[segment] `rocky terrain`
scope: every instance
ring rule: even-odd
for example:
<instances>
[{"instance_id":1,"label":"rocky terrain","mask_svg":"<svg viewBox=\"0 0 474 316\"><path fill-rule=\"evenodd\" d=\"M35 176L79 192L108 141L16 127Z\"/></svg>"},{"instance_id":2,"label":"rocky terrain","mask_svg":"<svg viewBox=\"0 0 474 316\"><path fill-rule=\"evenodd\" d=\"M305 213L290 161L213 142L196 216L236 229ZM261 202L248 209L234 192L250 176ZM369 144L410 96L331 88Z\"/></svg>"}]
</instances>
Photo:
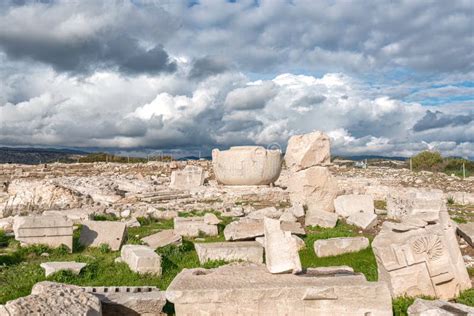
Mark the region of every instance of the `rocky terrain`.
<instances>
[{"instance_id":1,"label":"rocky terrain","mask_svg":"<svg viewBox=\"0 0 474 316\"><path fill-rule=\"evenodd\" d=\"M463 179L441 173L415 172L400 167L370 166L366 169L330 161L329 139L324 134L317 132L299 136L290 141L282 169L281 157L259 147L247 147L225 152L213 152L213 160L131 163L57 163L30 165L0 164L0 289L0 303L6 305L0 309L0 315L19 315L37 301L58 305L57 311L65 310L60 300L49 301L43 293L80 291L84 305L74 307L98 315L122 308L136 310L142 305L142 314L170 313L164 306L167 301L173 303L176 315L205 314L214 309L221 314L251 314L263 307L278 314L319 314L332 312L344 315L346 310L354 310L356 315L380 315L403 314L417 295L465 303L472 299L470 273L474 265L474 252L472 248L474 200L474 178ZM31 295L16 301L17 297L28 295L36 282L43 280L75 284L83 287L63 288L55 283L35 286ZM436 309L447 305L418 300L411 310ZM257 297L249 283L252 278L260 291ZM117 286L116 296L107 295L110 286ZM296 289L281 293L281 283ZM317 302L334 299L338 304L323 305ZM307 306L307 310L299 310L301 296ZM97 297L101 300L102 311L97 306ZM274 311L276 301L282 306ZM125 287L135 287L130 293ZM31 275L27 281L22 274ZM342 283L349 286L342 291Z\"/></svg>"}]
</instances>

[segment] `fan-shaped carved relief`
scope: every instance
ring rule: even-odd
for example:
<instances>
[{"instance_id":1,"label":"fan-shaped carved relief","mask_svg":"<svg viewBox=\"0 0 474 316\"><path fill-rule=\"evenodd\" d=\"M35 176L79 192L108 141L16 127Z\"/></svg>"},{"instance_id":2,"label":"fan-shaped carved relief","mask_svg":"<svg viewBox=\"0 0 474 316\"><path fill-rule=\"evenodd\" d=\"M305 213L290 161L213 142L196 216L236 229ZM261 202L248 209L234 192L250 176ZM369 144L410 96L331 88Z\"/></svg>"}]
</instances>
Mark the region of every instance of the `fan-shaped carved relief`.
<instances>
[{"instance_id":1,"label":"fan-shaped carved relief","mask_svg":"<svg viewBox=\"0 0 474 316\"><path fill-rule=\"evenodd\" d=\"M416 239L412 244L413 251L418 254L426 253L427 257L431 260L436 260L440 258L443 254L443 245L441 239L436 235L429 235L427 236L423 236Z\"/></svg>"}]
</instances>

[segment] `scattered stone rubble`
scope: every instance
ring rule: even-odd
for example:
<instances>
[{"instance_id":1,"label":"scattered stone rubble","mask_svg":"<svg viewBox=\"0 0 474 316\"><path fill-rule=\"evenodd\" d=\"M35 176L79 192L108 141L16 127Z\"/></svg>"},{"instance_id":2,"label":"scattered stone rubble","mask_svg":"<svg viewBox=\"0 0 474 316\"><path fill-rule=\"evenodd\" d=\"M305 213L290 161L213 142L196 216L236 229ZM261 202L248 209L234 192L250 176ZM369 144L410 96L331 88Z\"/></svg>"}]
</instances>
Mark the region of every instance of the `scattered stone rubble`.
<instances>
[{"instance_id":1,"label":"scattered stone rubble","mask_svg":"<svg viewBox=\"0 0 474 316\"><path fill-rule=\"evenodd\" d=\"M465 267L474 263L469 255L462 256L455 233L460 234L463 249L470 248L463 239L472 246L474 231L472 223L454 225L447 212L446 203L448 198L460 204L474 204L473 178L462 181L457 177L385 167L357 169L331 163L329 137L319 132L291 137L284 157L286 165L283 169L281 152L257 146L233 147L225 151L214 150L212 163L208 161L134 164L97 163L91 164L54 164L33 166L0 165L0 229L10 232L23 244L41 243L54 247L64 244L72 249L73 225L82 225L79 242L83 245L96 247L106 244L114 251L121 250L120 260L128 264L133 272L161 275L161 257L153 250L171 244L180 244L183 237L218 236L220 220L214 213L235 218L223 229L226 242L212 243L196 242L195 247L201 264L210 260L245 261L256 264L232 264L215 269L185 269L173 281L166 294L168 300L175 303L176 315L242 314L266 315L317 314L391 315L391 297L425 295L449 300L472 285ZM0 306L0 315L37 313L101 315L101 308L95 299L100 298L106 315L124 313L158 315L166 302L164 293L152 287L96 287L87 289L91 296L79 288L39 282L31 295ZM372 244L378 266L380 282L368 282L349 267L322 267L302 269L298 251L305 247L305 242L296 235L305 235L304 226L335 227L340 219L372 234L379 232ZM318 257L334 256L366 249L370 245L366 237L319 239L313 245ZM173 220L174 228L157 232L141 239L144 245L122 245L129 227L140 227L139 217ZM442 315L446 312L469 314L472 308L441 301L429 302L418 299L409 311L410 315ZM47 275L65 269L79 273L84 264L73 262L46 262L41 264ZM113 214L118 221L93 221L94 215ZM188 217L182 213L213 209L202 217ZM374 210L374 200L386 201L386 210ZM62 296L68 298L62 302L55 296Z\"/></svg>"},{"instance_id":2,"label":"scattered stone rubble","mask_svg":"<svg viewBox=\"0 0 474 316\"><path fill-rule=\"evenodd\" d=\"M0 316L37 315L83 315L98 316L102 315L100 300L91 294L87 293L81 288L76 286L44 281L34 285L32 289L31 295L7 302L5 305L0 305Z\"/></svg>"}]
</instances>

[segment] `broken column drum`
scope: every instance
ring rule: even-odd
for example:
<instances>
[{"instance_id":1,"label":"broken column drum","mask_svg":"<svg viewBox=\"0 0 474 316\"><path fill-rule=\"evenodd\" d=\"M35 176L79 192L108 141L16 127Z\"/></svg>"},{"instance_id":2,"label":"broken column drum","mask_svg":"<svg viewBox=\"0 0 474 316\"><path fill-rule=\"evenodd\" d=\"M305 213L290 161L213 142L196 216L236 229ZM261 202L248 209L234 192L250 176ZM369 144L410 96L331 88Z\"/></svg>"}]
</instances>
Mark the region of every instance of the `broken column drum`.
<instances>
[{"instance_id":1,"label":"broken column drum","mask_svg":"<svg viewBox=\"0 0 474 316\"><path fill-rule=\"evenodd\" d=\"M228 149L230 150L221 151L215 148L212 152L212 158L215 175L218 182L225 185L267 185L276 181L280 175L282 164L281 150L268 150L260 146L239 146Z\"/></svg>"}]
</instances>

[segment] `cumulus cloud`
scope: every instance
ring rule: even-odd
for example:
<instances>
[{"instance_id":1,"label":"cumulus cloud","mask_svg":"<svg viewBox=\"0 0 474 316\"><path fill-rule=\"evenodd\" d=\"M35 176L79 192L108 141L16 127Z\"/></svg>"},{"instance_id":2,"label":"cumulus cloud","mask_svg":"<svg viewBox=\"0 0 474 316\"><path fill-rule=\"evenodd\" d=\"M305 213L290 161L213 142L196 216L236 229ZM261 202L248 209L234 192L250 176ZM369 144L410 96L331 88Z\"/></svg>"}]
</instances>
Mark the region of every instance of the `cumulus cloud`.
<instances>
[{"instance_id":1,"label":"cumulus cloud","mask_svg":"<svg viewBox=\"0 0 474 316\"><path fill-rule=\"evenodd\" d=\"M406 1L349 2L345 1L261 1L245 0L233 2L203 0L192 4L175 1L59 1L0 2L0 145L36 145L133 149L188 148L195 147L207 150L215 146L279 143L283 148L291 135L317 130L327 131L333 142L333 152L343 154L363 154L367 153L406 156L427 148L436 148L450 155L474 156L474 128L473 107L474 56L472 32L474 8L469 1L440 2Z\"/></svg>"}]
</instances>

